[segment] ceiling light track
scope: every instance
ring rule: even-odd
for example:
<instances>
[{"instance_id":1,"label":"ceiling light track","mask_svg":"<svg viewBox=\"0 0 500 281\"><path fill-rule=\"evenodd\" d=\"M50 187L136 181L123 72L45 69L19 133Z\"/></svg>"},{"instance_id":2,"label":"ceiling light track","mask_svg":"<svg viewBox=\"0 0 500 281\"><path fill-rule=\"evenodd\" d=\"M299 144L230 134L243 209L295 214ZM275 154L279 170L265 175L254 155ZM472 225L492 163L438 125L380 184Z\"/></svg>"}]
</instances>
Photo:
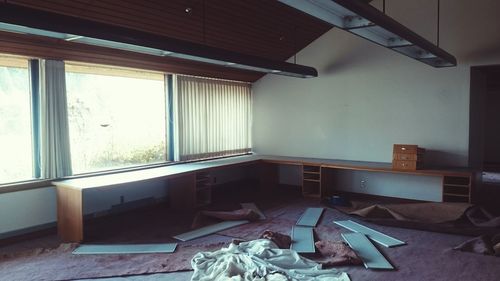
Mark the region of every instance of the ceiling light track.
<instances>
[{"instance_id":1,"label":"ceiling light track","mask_svg":"<svg viewBox=\"0 0 500 281\"><path fill-rule=\"evenodd\" d=\"M457 62L455 57L439 47L439 38L437 46L427 40L393 19L385 14L385 2L383 7L384 13L374 7L362 1L352 0L278 0L285 4L308 14L363 38L402 54L434 67L449 67L456 66Z\"/></svg>"},{"instance_id":2,"label":"ceiling light track","mask_svg":"<svg viewBox=\"0 0 500 281\"><path fill-rule=\"evenodd\" d=\"M73 42L110 48L164 57L165 56L199 62L212 64L231 68L303 78L317 77L317 71L312 67L272 60L256 56L244 54L191 42L122 27L92 21L88 20L25 7L7 3L0 3L0 30L10 32L49 37Z\"/></svg>"}]
</instances>

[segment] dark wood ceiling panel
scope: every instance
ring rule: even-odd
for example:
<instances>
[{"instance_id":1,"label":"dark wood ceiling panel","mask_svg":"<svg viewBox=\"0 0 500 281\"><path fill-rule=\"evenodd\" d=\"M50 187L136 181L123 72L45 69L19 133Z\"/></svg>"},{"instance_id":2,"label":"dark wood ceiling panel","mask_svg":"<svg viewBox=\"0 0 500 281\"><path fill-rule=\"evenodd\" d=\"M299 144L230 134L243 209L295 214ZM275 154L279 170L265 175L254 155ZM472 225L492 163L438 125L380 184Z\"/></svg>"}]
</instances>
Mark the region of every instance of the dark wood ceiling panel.
<instances>
[{"instance_id":1,"label":"dark wood ceiling panel","mask_svg":"<svg viewBox=\"0 0 500 281\"><path fill-rule=\"evenodd\" d=\"M230 46L226 49L238 48L251 54L263 56L278 60L285 60L294 54L329 29L330 27L307 16L276 1L262 0L245 1L231 0L210 0L206 12L207 34L208 43L220 47ZM234 13L234 6L246 13Z\"/></svg>"},{"instance_id":2,"label":"dark wood ceiling panel","mask_svg":"<svg viewBox=\"0 0 500 281\"><path fill-rule=\"evenodd\" d=\"M77 17L157 34L169 37L208 45L219 48L280 61L286 60L331 28L331 26L280 3L275 0L124 0L26 0L5 0L6 2L29 7ZM185 12L188 7L190 12Z\"/></svg>"},{"instance_id":3,"label":"dark wood ceiling panel","mask_svg":"<svg viewBox=\"0 0 500 281\"><path fill-rule=\"evenodd\" d=\"M201 39L202 26L201 13L195 12L188 14L185 11L185 5L181 5L183 1L162 1L161 5L157 4L150 0L135 0L131 1L105 0L94 1L90 0L47 0L43 1L35 0L7 0L8 3L17 4L34 8L96 21L135 29L176 38L195 42Z\"/></svg>"},{"instance_id":4,"label":"dark wood ceiling panel","mask_svg":"<svg viewBox=\"0 0 500 281\"><path fill-rule=\"evenodd\" d=\"M187 63L184 60L166 57L160 57L94 46L70 42L49 38L37 36L28 36L14 33L0 32L0 52L2 53L22 55L30 57L78 61L83 62L121 66L127 67L148 69L170 73L186 74L242 81L252 82L260 78L263 74L255 72L226 68L203 63L191 62Z\"/></svg>"}]
</instances>

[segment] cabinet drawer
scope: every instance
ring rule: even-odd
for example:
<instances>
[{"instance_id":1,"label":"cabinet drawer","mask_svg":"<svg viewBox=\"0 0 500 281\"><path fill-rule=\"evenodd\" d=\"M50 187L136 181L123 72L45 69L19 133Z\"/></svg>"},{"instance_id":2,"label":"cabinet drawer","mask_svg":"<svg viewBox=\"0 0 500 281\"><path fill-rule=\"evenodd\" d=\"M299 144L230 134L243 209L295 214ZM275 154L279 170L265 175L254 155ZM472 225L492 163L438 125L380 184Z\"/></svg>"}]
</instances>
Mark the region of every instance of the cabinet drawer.
<instances>
[{"instance_id":1,"label":"cabinet drawer","mask_svg":"<svg viewBox=\"0 0 500 281\"><path fill-rule=\"evenodd\" d=\"M422 155L405 153L394 153L393 156L393 160L403 160L416 161L420 161L422 157Z\"/></svg>"},{"instance_id":2,"label":"cabinet drawer","mask_svg":"<svg viewBox=\"0 0 500 281\"><path fill-rule=\"evenodd\" d=\"M425 150L422 148L418 148L418 145L399 144L394 144L393 148L393 152L394 154L398 153L411 154L419 154L424 153Z\"/></svg>"},{"instance_id":3,"label":"cabinet drawer","mask_svg":"<svg viewBox=\"0 0 500 281\"><path fill-rule=\"evenodd\" d=\"M416 164L420 164L416 162L418 161L399 160L394 160L392 164L393 169L400 170L415 170L417 169L419 165Z\"/></svg>"}]
</instances>

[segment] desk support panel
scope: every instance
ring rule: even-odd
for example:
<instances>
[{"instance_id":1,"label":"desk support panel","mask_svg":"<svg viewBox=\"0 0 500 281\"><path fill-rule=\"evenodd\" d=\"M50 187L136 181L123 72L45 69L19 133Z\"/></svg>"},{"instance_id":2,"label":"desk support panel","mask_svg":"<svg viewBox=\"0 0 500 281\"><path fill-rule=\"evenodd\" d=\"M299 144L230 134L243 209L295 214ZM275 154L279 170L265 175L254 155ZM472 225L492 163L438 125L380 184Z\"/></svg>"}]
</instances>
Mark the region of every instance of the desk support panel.
<instances>
[{"instance_id":1,"label":"desk support panel","mask_svg":"<svg viewBox=\"0 0 500 281\"><path fill-rule=\"evenodd\" d=\"M81 242L83 239L83 209L82 190L61 186L56 186L57 198L57 214L58 236L65 242Z\"/></svg>"},{"instance_id":2,"label":"desk support panel","mask_svg":"<svg viewBox=\"0 0 500 281\"><path fill-rule=\"evenodd\" d=\"M259 171L260 191L260 192L265 193L274 191L274 190L279 184L279 164L263 162L261 162L258 166Z\"/></svg>"},{"instance_id":3,"label":"desk support panel","mask_svg":"<svg viewBox=\"0 0 500 281\"><path fill-rule=\"evenodd\" d=\"M184 175L177 177L169 179L167 188L168 190L168 195L171 208L175 210L194 210L196 207L196 176L195 172L190 174Z\"/></svg>"}]
</instances>

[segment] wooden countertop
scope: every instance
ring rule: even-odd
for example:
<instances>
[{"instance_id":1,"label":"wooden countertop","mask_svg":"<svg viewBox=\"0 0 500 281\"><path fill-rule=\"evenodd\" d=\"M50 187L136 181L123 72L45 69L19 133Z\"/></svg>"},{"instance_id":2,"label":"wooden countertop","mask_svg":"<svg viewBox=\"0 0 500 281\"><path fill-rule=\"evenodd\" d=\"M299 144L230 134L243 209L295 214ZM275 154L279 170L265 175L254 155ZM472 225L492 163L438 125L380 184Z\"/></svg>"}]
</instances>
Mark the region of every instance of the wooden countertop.
<instances>
[{"instance_id":1,"label":"wooden countertop","mask_svg":"<svg viewBox=\"0 0 500 281\"><path fill-rule=\"evenodd\" d=\"M112 186L128 183L158 179L170 178L189 173L223 168L231 166L252 164L260 162L294 165L314 165L329 168L379 172L399 173L419 175L438 176L458 176L471 175L470 171L464 168L453 169L447 168L440 168L410 171L393 170L391 163L341 160L284 156L262 155L255 154L247 155L187 163L179 163L157 167L102 175L96 175L85 177L54 181L52 184L63 187L78 189L85 189Z\"/></svg>"}]
</instances>

